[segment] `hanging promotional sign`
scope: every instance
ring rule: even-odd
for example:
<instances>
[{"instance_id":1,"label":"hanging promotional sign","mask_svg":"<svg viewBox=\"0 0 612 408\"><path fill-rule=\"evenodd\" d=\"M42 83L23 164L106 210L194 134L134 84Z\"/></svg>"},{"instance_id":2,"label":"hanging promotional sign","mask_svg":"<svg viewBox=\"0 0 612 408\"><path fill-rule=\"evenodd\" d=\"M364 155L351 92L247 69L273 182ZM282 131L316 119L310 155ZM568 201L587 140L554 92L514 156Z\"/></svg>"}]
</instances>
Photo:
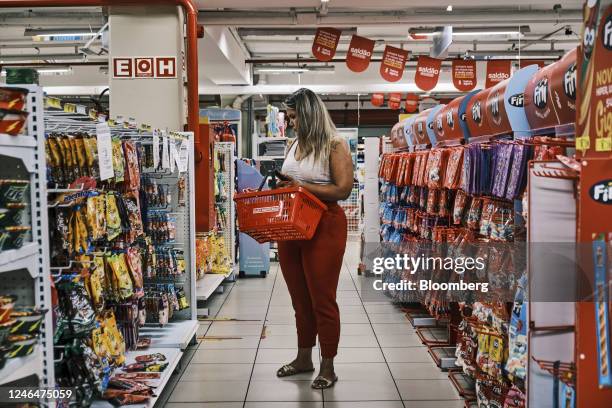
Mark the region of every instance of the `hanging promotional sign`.
<instances>
[{"instance_id":1,"label":"hanging promotional sign","mask_svg":"<svg viewBox=\"0 0 612 408\"><path fill-rule=\"evenodd\" d=\"M527 118L532 129L542 129L575 122L576 102L576 61L577 51L575 49L565 54L562 59L537 71L528 83L525 90L524 101Z\"/></svg>"},{"instance_id":2,"label":"hanging promotional sign","mask_svg":"<svg viewBox=\"0 0 612 408\"><path fill-rule=\"evenodd\" d=\"M576 120L576 145L577 149L583 157L610 157L612 150L612 115L610 111L610 95L612 87L612 73L610 69L610 62L612 58L612 5L601 2L588 2L584 10L584 19L585 23L583 44L580 48L578 68L578 82L579 86L577 94L578 108Z\"/></svg>"},{"instance_id":3,"label":"hanging promotional sign","mask_svg":"<svg viewBox=\"0 0 612 408\"><path fill-rule=\"evenodd\" d=\"M485 88L489 88L504 80L510 78L511 74L511 60L488 60L487 63L487 70L486 77Z\"/></svg>"},{"instance_id":4,"label":"hanging promotional sign","mask_svg":"<svg viewBox=\"0 0 612 408\"><path fill-rule=\"evenodd\" d=\"M312 47L312 53L317 60L325 62L332 60L335 54L340 37L341 31L334 28L318 28L315 35Z\"/></svg>"},{"instance_id":5,"label":"hanging promotional sign","mask_svg":"<svg viewBox=\"0 0 612 408\"><path fill-rule=\"evenodd\" d=\"M413 93L408 93L405 100L405 109L407 113L413 113L417 111L418 110L419 96Z\"/></svg>"},{"instance_id":6,"label":"hanging promotional sign","mask_svg":"<svg viewBox=\"0 0 612 408\"><path fill-rule=\"evenodd\" d=\"M371 97L371 104L374 106L382 106L384 103L384 94L382 93L373 93Z\"/></svg>"},{"instance_id":7,"label":"hanging promotional sign","mask_svg":"<svg viewBox=\"0 0 612 408\"><path fill-rule=\"evenodd\" d=\"M397 110L399 110L401 106L401 94L399 93L391 93L390 92L388 105L390 109Z\"/></svg>"},{"instance_id":8,"label":"hanging promotional sign","mask_svg":"<svg viewBox=\"0 0 612 408\"><path fill-rule=\"evenodd\" d=\"M375 43L375 41L359 36L353 34L349 47L346 58L347 67L354 72L360 72L364 71L368 68L372 55Z\"/></svg>"},{"instance_id":9,"label":"hanging promotional sign","mask_svg":"<svg viewBox=\"0 0 612 408\"><path fill-rule=\"evenodd\" d=\"M435 87L438 81L441 65L441 60L425 56L419 56L417 66L415 77L415 84L421 89L425 91L429 91Z\"/></svg>"},{"instance_id":10,"label":"hanging promotional sign","mask_svg":"<svg viewBox=\"0 0 612 408\"><path fill-rule=\"evenodd\" d=\"M383 78L384 79L389 82L397 82L402 78L404 70L405 64L408 58L408 51L387 45L384 51L380 68L380 73Z\"/></svg>"},{"instance_id":11,"label":"hanging promotional sign","mask_svg":"<svg viewBox=\"0 0 612 408\"><path fill-rule=\"evenodd\" d=\"M476 62L473 60L462 60L458 59L452 61L452 73L453 83L456 89L463 92L471 91L475 88L477 83L476 70Z\"/></svg>"},{"instance_id":12,"label":"hanging promotional sign","mask_svg":"<svg viewBox=\"0 0 612 408\"><path fill-rule=\"evenodd\" d=\"M510 79L506 87L504 98L504 103L507 116L513 131L516 137L530 137L530 128L524 108L524 94L526 85L533 76L538 70L538 66L532 65L515 72Z\"/></svg>"},{"instance_id":13,"label":"hanging promotional sign","mask_svg":"<svg viewBox=\"0 0 612 408\"><path fill-rule=\"evenodd\" d=\"M466 120L470 133L470 137L474 137L490 135L491 132L486 113L486 103L489 93L492 88L488 88L481 91L472 96L466 107Z\"/></svg>"}]
</instances>

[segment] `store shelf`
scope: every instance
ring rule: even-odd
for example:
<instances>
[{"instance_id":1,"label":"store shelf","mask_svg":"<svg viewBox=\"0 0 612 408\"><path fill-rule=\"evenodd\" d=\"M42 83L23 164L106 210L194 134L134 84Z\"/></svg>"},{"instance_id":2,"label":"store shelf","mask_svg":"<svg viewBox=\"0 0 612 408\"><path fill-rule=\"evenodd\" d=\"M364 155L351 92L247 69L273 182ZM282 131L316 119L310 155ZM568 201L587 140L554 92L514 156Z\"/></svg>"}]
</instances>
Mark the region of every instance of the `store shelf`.
<instances>
[{"instance_id":1,"label":"store shelf","mask_svg":"<svg viewBox=\"0 0 612 408\"><path fill-rule=\"evenodd\" d=\"M182 350L186 348L197 332L198 324L197 320L184 320L186 321L171 322L161 327L147 324L142 328L140 330L140 336L149 336L152 338L151 347L164 349L167 348L178 348Z\"/></svg>"},{"instance_id":2,"label":"store shelf","mask_svg":"<svg viewBox=\"0 0 612 408\"><path fill-rule=\"evenodd\" d=\"M126 365L135 362L135 357L139 355L146 354L161 353L166 356L168 364L167 368L163 371L160 379L147 381L150 384L155 387L154 394L146 404L136 404L130 405L130 408L153 408L159 397L162 393L172 374L182 358L183 352L178 349L154 348L149 348L149 349L126 353ZM91 406L93 408L115 408L107 401L99 400L93 402Z\"/></svg>"},{"instance_id":3,"label":"store shelf","mask_svg":"<svg viewBox=\"0 0 612 408\"><path fill-rule=\"evenodd\" d=\"M0 273L26 268L30 271L31 277L35 277L37 259L33 255L37 254L39 246L36 243L30 242L18 249L8 250L0 252Z\"/></svg>"},{"instance_id":4,"label":"store shelf","mask_svg":"<svg viewBox=\"0 0 612 408\"><path fill-rule=\"evenodd\" d=\"M467 400L470 400L474 398L476 393L475 388L475 381L464 373L461 371L457 370L449 372L448 377L455 389L459 394L459 395Z\"/></svg>"},{"instance_id":5,"label":"store shelf","mask_svg":"<svg viewBox=\"0 0 612 408\"><path fill-rule=\"evenodd\" d=\"M0 385L6 384L33 375L41 375L43 368L43 354L41 345L37 345L31 355L18 358L8 359L4 367L0 372Z\"/></svg>"},{"instance_id":6,"label":"store shelf","mask_svg":"<svg viewBox=\"0 0 612 408\"><path fill-rule=\"evenodd\" d=\"M36 147L37 143L36 139L32 136L23 135L13 136L6 134L0 133L0 146L25 147Z\"/></svg>"},{"instance_id":7,"label":"store shelf","mask_svg":"<svg viewBox=\"0 0 612 408\"><path fill-rule=\"evenodd\" d=\"M285 159L285 156L258 156L257 159L260 160L274 160Z\"/></svg>"},{"instance_id":8,"label":"store shelf","mask_svg":"<svg viewBox=\"0 0 612 408\"><path fill-rule=\"evenodd\" d=\"M423 343L427 346L443 346L449 345L449 335L447 327L420 327L416 329L417 335Z\"/></svg>"},{"instance_id":9,"label":"store shelf","mask_svg":"<svg viewBox=\"0 0 612 408\"><path fill-rule=\"evenodd\" d=\"M206 301L215 291L230 274L205 274L203 278L196 282L196 295L198 301Z\"/></svg>"},{"instance_id":10,"label":"store shelf","mask_svg":"<svg viewBox=\"0 0 612 408\"><path fill-rule=\"evenodd\" d=\"M430 355L438 367L443 370L447 370L452 368L456 368L455 364L456 360L455 352L457 347L433 346L428 349Z\"/></svg>"},{"instance_id":11,"label":"store shelf","mask_svg":"<svg viewBox=\"0 0 612 408\"><path fill-rule=\"evenodd\" d=\"M258 137L258 141L260 142L271 141L280 141L289 140L289 138L287 137Z\"/></svg>"}]
</instances>

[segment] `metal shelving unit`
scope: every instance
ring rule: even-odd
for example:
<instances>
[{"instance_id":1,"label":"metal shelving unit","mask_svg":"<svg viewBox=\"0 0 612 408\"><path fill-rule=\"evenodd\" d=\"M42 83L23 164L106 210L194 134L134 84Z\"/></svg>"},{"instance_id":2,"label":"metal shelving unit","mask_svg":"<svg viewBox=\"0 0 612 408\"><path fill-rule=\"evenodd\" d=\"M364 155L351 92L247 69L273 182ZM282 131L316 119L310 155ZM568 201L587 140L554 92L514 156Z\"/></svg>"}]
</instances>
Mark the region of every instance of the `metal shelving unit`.
<instances>
[{"instance_id":1,"label":"metal shelving unit","mask_svg":"<svg viewBox=\"0 0 612 408\"><path fill-rule=\"evenodd\" d=\"M23 135L13 136L0 133L0 155L9 158L0 170L0 177L26 179L30 181L28 222L32 229L30 236L21 248L0 252L0 271L2 282L0 293L18 295L17 305L32 305L47 312L42 323L38 343L31 354L23 357L8 360L6 364L0 371L0 386L35 376L37 380L35 384L27 384L34 386L54 386L53 344L50 283L48 248L49 244L47 213L45 146L45 132L42 88L34 85L20 85L19 87L28 89L26 109L29 113L26 130Z\"/></svg>"}]
</instances>

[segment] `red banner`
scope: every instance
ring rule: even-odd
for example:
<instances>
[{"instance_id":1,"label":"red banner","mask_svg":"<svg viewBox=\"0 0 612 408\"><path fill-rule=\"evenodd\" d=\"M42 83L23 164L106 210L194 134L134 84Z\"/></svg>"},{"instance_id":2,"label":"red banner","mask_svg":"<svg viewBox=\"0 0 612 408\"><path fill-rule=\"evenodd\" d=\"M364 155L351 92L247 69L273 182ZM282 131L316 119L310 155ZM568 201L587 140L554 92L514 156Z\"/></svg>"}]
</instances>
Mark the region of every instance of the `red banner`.
<instances>
[{"instance_id":1,"label":"red banner","mask_svg":"<svg viewBox=\"0 0 612 408\"><path fill-rule=\"evenodd\" d=\"M413 93L408 93L406 97L405 104L405 108L407 113L413 113L417 111L418 110L419 96Z\"/></svg>"},{"instance_id":2,"label":"red banner","mask_svg":"<svg viewBox=\"0 0 612 408\"><path fill-rule=\"evenodd\" d=\"M391 93L390 92L388 105L390 109L397 110L399 110L401 106L401 94L399 93Z\"/></svg>"},{"instance_id":3,"label":"red banner","mask_svg":"<svg viewBox=\"0 0 612 408\"><path fill-rule=\"evenodd\" d=\"M332 60L335 54L340 37L341 31L334 28L318 28L312 46L312 53L317 60L326 62Z\"/></svg>"},{"instance_id":4,"label":"red banner","mask_svg":"<svg viewBox=\"0 0 612 408\"><path fill-rule=\"evenodd\" d=\"M452 75L453 81L455 88L461 91L466 92L471 90L475 88L477 83L476 72L476 62L473 60L462 60L458 59L452 61Z\"/></svg>"},{"instance_id":5,"label":"red banner","mask_svg":"<svg viewBox=\"0 0 612 408\"><path fill-rule=\"evenodd\" d=\"M428 91L434 88L437 84L440 72L441 60L425 56L419 56L415 78L416 86L425 91Z\"/></svg>"},{"instance_id":6,"label":"red banner","mask_svg":"<svg viewBox=\"0 0 612 408\"><path fill-rule=\"evenodd\" d=\"M521 60L518 67L523 68L530 65L538 65L540 69L541 68L545 66L545 62L541 60Z\"/></svg>"},{"instance_id":7,"label":"red banner","mask_svg":"<svg viewBox=\"0 0 612 408\"><path fill-rule=\"evenodd\" d=\"M399 81L402 77L406 61L408 58L408 51L387 45L385 48L380 68L380 74L386 81L393 82Z\"/></svg>"},{"instance_id":8,"label":"red banner","mask_svg":"<svg viewBox=\"0 0 612 408\"><path fill-rule=\"evenodd\" d=\"M353 35L351 40L346 58L347 67L354 72L360 72L364 71L368 68L371 58L375 43L375 41L355 35Z\"/></svg>"},{"instance_id":9,"label":"red banner","mask_svg":"<svg viewBox=\"0 0 612 408\"><path fill-rule=\"evenodd\" d=\"M489 88L506 79L510 78L511 74L511 60L488 60L487 63L487 72L486 77L485 88Z\"/></svg>"},{"instance_id":10,"label":"red banner","mask_svg":"<svg viewBox=\"0 0 612 408\"><path fill-rule=\"evenodd\" d=\"M371 97L371 104L374 106L382 106L384 103L384 94L380 93L373 93Z\"/></svg>"}]
</instances>

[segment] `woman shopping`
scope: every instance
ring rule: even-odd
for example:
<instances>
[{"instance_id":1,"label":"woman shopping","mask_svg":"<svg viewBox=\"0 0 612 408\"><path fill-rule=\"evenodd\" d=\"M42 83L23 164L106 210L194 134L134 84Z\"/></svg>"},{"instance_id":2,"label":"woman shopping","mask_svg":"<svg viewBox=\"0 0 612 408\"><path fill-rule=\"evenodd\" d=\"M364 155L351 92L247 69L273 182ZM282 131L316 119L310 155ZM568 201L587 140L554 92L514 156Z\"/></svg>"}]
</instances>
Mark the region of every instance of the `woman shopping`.
<instances>
[{"instance_id":1,"label":"woman shopping","mask_svg":"<svg viewBox=\"0 0 612 408\"><path fill-rule=\"evenodd\" d=\"M318 334L322 358L319 374L311 384L314 389L324 389L333 386L338 379L334 371L333 360L337 353L340 333L340 321L339 310L336 300L336 294L347 238L347 223L345 215L337 201L346 199L350 195L353 184L353 164L347 142L337 134L336 129L322 100L311 90L302 88L286 99L287 116L297 136L295 141L289 148L282 169L280 186L302 186L326 204L328 209L323 215L312 240L278 242L279 263L290 294L295 313L298 341L298 350L296 359L277 370L277 377L285 377L314 370L312 359L312 350Z\"/></svg>"}]
</instances>

